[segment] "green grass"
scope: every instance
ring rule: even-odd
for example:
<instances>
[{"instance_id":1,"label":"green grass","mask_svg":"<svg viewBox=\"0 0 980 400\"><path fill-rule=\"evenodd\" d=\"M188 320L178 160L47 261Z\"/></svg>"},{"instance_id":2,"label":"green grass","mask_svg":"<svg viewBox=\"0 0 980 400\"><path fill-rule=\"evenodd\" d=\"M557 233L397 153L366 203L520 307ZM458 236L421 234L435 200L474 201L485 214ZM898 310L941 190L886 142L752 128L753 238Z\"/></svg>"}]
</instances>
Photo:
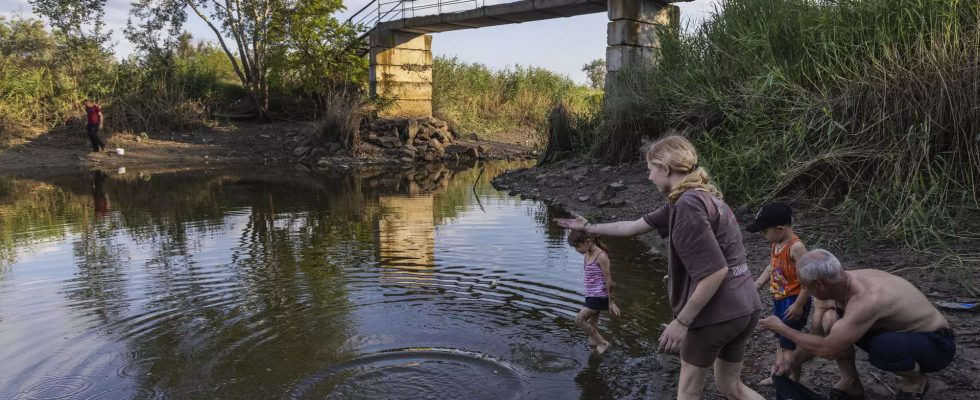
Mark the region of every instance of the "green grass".
<instances>
[{"instance_id":1,"label":"green grass","mask_svg":"<svg viewBox=\"0 0 980 400\"><path fill-rule=\"evenodd\" d=\"M462 62L455 58L435 58L433 68L433 106L435 115L452 123L463 134L476 133L481 139L502 140L506 138L521 137L533 144L541 144L545 138L547 115L553 107L563 102L572 110L584 110L597 108L602 98L601 92L573 82L570 78L541 68L525 67L520 66L494 71L482 65Z\"/></svg>"},{"instance_id":2,"label":"green grass","mask_svg":"<svg viewBox=\"0 0 980 400\"><path fill-rule=\"evenodd\" d=\"M209 45L200 45L179 55L143 55L118 62L110 51L95 43L68 41L64 36L50 32L37 19L0 19L0 142L15 136L27 136L81 123L84 115L80 102L89 97L102 105L107 129L154 133L160 131L185 129L204 124L209 110L219 103L231 102L241 97L242 91L225 55Z\"/></svg>"},{"instance_id":3,"label":"green grass","mask_svg":"<svg viewBox=\"0 0 980 400\"><path fill-rule=\"evenodd\" d=\"M774 198L805 193L812 208L844 216L853 228L852 239L893 239L919 250L961 260L976 260L967 244L980 242L980 144L980 118L976 118L980 105L980 2L929 0L730 0L720 3L716 17L685 36L663 34L658 64L650 68L625 72L611 83L620 95L608 101L593 136L605 136L592 151L613 162L638 159L641 140L675 130L693 138L708 169L731 203L754 206ZM976 291L975 274L965 274L964 286Z\"/></svg>"}]
</instances>

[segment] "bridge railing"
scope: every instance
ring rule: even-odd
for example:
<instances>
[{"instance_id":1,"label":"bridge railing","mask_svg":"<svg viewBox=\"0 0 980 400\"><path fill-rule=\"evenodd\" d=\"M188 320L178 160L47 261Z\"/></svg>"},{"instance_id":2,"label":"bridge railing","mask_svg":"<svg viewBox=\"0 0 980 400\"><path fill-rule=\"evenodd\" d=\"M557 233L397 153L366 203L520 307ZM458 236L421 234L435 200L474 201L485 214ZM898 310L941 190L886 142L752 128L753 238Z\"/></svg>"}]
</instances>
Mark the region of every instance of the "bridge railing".
<instances>
[{"instance_id":1,"label":"bridge railing","mask_svg":"<svg viewBox=\"0 0 980 400\"><path fill-rule=\"evenodd\" d=\"M445 12L455 12L478 8L486 5L487 0L373 0L348 18L347 23L362 31L362 38L366 37L370 31L380 23L419 16L438 14Z\"/></svg>"}]
</instances>

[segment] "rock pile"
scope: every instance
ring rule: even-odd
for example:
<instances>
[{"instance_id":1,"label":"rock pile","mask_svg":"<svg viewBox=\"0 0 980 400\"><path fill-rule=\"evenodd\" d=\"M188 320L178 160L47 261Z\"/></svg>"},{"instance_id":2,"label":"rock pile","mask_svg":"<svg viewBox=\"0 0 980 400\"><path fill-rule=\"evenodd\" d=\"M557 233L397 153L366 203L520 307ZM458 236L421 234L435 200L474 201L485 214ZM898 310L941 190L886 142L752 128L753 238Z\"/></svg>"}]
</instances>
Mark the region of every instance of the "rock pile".
<instances>
[{"instance_id":1,"label":"rock pile","mask_svg":"<svg viewBox=\"0 0 980 400\"><path fill-rule=\"evenodd\" d=\"M369 122L362 127L362 141L382 149L383 153L389 157L404 162L451 160L462 158L481 158L485 152L481 152L479 148L456 144L456 136L446 122L430 117L419 118L380 119Z\"/></svg>"}]
</instances>

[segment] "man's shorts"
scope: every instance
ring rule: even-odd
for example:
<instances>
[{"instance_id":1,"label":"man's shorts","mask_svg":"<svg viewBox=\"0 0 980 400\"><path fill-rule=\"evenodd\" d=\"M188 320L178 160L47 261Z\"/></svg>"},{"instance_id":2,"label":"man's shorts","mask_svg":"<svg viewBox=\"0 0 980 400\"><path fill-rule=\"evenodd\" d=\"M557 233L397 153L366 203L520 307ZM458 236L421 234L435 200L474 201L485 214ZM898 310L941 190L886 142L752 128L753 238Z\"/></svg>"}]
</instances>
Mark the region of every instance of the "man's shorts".
<instances>
[{"instance_id":1,"label":"man's shorts","mask_svg":"<svg viewBox=\"0 0 980 400\"><path fill-rule=\"evenodd\" d=\"M917 363L921 372L929 373L941 371L952 362L956 352L955 335L951 329L944 328L933 332L891 332L869 331L855 343L858 347L867 352L870 363L877 368L891 372L904 372L914 370ZM839 317L843 317L843 311L838 308L837 312Z\"/></svg>"},{"instance_id":2,"label":"man's shorts","mask_svg":"<svg viewBox=\"0 0 980 400\"><path fill-rule=\"evenodd\" d=\"M735 363L743 361L746 344L759 320L760 312L756 311L752 314L715 324L689 329L681 349L680 355L682 360L698 367L706 368L712 366L716 358L729 362Z\"/></svg>"},{"instance_id":3,"label":"man's shorts","mask_svg":"<svg viewBox=\"0 0 980 400\"><path fill-rule=\"evenodd\" d=\"M865 335L855 344L860 348L868 353L869 361L872 365L880 369L891 372L902 372L914 370L917 363L921 372L929 373L940 371L951 363L955 355L955 336L952 330L946 328L933 332L889 332Z\"/></svg>"},{"instance_id":4,"label":"man's shorts","mask_svg":"<svg viewBox=\"0 0 980 400\"><path fill-rule=\"evenodd\" d=\"M797 331L802 331L805 326L812 307L812 300L808 299L803 308L802 316L796 320L792 320L785 317L786 311L797 301L798 296L794 295L781 299L773 299L773 314L781 319L784 324ZM796 350L796 344L790 340L777 333L775 335L779 342L780 348L791 351Z\"/></svg>"}]
</instances>

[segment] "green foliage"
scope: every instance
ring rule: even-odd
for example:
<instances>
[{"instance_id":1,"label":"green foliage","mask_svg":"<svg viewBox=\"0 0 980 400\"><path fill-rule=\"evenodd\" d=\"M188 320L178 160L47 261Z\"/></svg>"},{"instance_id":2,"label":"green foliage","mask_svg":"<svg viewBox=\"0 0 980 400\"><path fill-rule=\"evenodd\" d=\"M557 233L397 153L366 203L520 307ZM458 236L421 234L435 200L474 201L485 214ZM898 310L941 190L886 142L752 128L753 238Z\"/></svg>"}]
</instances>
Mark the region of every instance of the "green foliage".
<instances>
[{"instance_id":1,"label":"green foliage","mask_svg":"<svg viewBox=\"0 0 980 400\"><path fill-rule=\"evenodd\" d=\"M606 72L605 59L596 59L582 66L582 71L586 73L590 83L590 87L594 89L603 89L605 84Z\"/></svg>"},{"instance_id":2,"label":"green foliage","mask_svg":"<svg viewBox=\"0 0 980 400\"><path fill-rule=\"evenodd\" d=\"M161 46L160 36L163 32L164 45L181 40L177 35L190 13L203 20L212 31L216 40L227 58L259 117L268 118L271 99L276 98L280 103L280 111L294 110L297 103L289 101L298 94L314 102L313 111L322 108L325 94L339 85L349 84L357 77L366 75L365 62L355 54L357 38L354 28L340 23L334 15L345 8L341 0L247 0L232 2L216 0L139 0L133 3L132 16L126 33L129 39L139 44L144 51L151 53Z\"/></svg>"},{"instance_id":3,"label":"green foliage","mask_svg":"<svg viewBox=\"0 0 980 400\"><path fill-rule=\"evenodd\" d=\"M367 75L367 59L356 54L354 50L358 42L358 31L351 26L339 21L332 15L343 8L341 0L302 1L288 5L288 10L277 17L273 29L284 39L274 49L270 64L271 72L270 85L285 96L295 98L297 94L307 103L314 103L313 113L324 109L331 98L332 92L359 84ZM295 111L296 105L291 107Z\"/></svg>"},{"instance_id":4,"label":"green foliage","mask_svg":"<svg viewBox=\"0 0 980 400\"><path fill-rule=\"evenodd\" d=\"M564 101L570 110L580 110L594 107L601 102L601 93L575 84L570 78L539 68L517 66L499 71L492 71L484 65L461 62L455 58L435 58L433 68L433 109L438 115L455 123L458 129L465 133L476 133L483 137L492 139L500 132L520 133L534 142L542 142L547 129L546 123L549 112L557 104Z\"/></svg>"},{"instance_id":5,"label":"green foliage","mask_svg":"<svg viewBox=\"0 0 980 400\"><path fill-rule=\"evenodd\" d=\"M97 43L77 46L67 55L63 50L67 44L65 36L45 30L40 21L21 19L8 20L0 19L0 129L0 140L13 135L57 128L81 119L83 114L80 102L90 97L102 105L108 129L154 132L185 128L204 123L205 111L216 103L240 98L241 91L223 54L206 44L186 46L175 55L171 52L118 62Z\"/></svg>"},{"instance_id":6,"label":"green foliage","mask_svg":"<svg viewBox=\"0 0 980 400\"><path fill-rule=\"evenodd\" d=\"M716 15L690 36L661 35L660 61L650 69L624 72L616 76L602 123L609 135L601 150L609 161L637 159L641 138L677 129L694 138L705 164L732 203L754 205L771 198L803 192L818 200L812 204L848 217L856 236L901 240L918 249L941 252L980 238L977 178L980 174L980 148L976 134L980 131L978 87L980 83L980 2L933 0L848 0L831 2L807 0L728 0L720 4Z\"/></svg>"}]
</instances>

